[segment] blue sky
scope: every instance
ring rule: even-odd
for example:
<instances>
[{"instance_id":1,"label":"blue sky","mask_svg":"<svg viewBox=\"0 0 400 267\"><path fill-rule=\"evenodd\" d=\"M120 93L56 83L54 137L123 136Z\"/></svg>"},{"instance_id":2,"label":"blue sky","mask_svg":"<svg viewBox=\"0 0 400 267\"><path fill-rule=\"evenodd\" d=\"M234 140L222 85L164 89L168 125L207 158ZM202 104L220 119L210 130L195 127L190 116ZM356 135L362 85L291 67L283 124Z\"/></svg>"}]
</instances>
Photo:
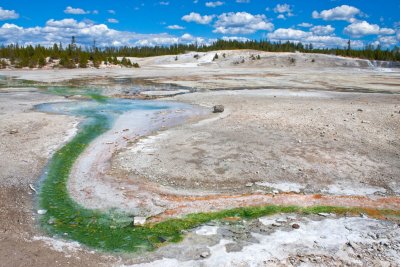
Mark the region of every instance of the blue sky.
<instances>
[{"instance_id":1,"label":"blue sky","mask_svg":"<svg viewBox=\"0 0 400 267\"><path fill-rule=\"evenodd\" d=\"M49 45L55 42L68 43L72 35L76 36L79 43L83 45L91 45L94 39L99 46L141 45L165 45L177 43L202 43L207 44L221 38L242 40L263 38L273 41L288 41L311 43L319 47L343 47L350 37L354 47L362 47L367 44L380 45L384 47L392 47L400 43L400 0L369 1L365 0L302 0L289 0L285 1L269 0L222 0L218 1L206 0L165 0L161 1L145 0L85 0L52 0L2 0L0 4L0 43L40 44Z\"/></svg>"}]
</instances>

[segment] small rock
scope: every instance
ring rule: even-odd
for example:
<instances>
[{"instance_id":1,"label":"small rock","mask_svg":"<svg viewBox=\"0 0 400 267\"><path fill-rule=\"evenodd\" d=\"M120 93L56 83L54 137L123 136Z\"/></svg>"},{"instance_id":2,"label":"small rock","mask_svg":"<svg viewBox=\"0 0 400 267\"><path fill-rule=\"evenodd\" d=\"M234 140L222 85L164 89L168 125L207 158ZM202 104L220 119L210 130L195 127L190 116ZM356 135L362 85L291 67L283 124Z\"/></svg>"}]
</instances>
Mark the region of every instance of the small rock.
<instances>
[{"instance_id":1,"label":"small rock","mask_svg":"<svg viewBox=\"0 0 400 267\"><path fill-rule=\"evenodd\" d=\"M46 222L50 225L54 225L56 221L57 220L53 217L52 217Z\"/></svg>"},{"instance_id":2,"label":"small rock","mask_svg":"<svg viewBox=\"0 0 400 267\"><path fill-rule=\"evenodd\" d=\"M167 241L164 237L159 236L158 239L161 243L163 243Z\"/></svg>"},{"instance_id":3,"label":"small rock","mask_svg":"<svg viewBox=\"0 0 400 267\"><path fill-rule=\"evenodd\" d=\"M144 225L146 223L146 219L148 218L144 217L134 217L133 221L133 225Z\"/></svg>"},{"instance_id":4,"label":"small rock","mask_svg":"<svg viewBox=\"0 0 400 267\"><path fill-rule=\"evenodd\" d=\"M300 227L300 225L296 223L294 223L293 225L292 223L292 228L297 229L301 228Z\"/></svg>"},{"instance_id":5,"label":"small rock","mask_svg":"<svg viewBox=\"0 0 400 267\"><path fill-rule=\"evenodd\" d=\"M14 134L18 133L18 130L17 129L13 129L9 131L9 134Z\"/></svg>"},{"instance_id":6,"label":"small rock","mask_svg":"<svg viewBox=\"0 0 400 267\"><path fill-rule=\"evenodd\" d=\"M242 250L243 248L242 246L237 243L229 243L225 245L225 248L227 253L234 252L238 252Z\"/></svg>"},{"instance_id":7,"label":"small rock","mask_svg":"<svg viewBox=\"0 0 400 267\"><path fill-rule=\"evenodd\" d=\"M215 105L213 108L213 113L220 113L224 112L224 106L222 105Z\"/></svg>"},{"instance_id":8,"label":"small rock","mask_svg":"<svg viewBox=\"0 0 400 267\"><path fill-rule=\"evenodd\" d=\"M363 109L360 108L356 110L359 112L363 112Z\"/></svg>"},{"instance_id":9,"label":"small rock","mask_svg":"<svg viewBox=\"0 0 400 267\"><path fill-rule=\"evenodd\" d=\"M279 227L283 225L279 223L278 223L273 223L272 226L277 227Z\"/></svg>"},{"instance_id":10,"label":"small rock","mask_svg":"<svg viewBox=\"0 0 400 267\"><path fill-rule=\"evenodd\" d=\"M249 183L248 184L247 182L246 187L251 187L255 184L251 182Z\"/></svg>"},{"instance_id":11,"label":"small rock","mask_svg":"<svg viewBox=\"0 0 400 267\"><path fill-rule=\"evenodd\" d=\"M287 221L287 220L283 218L279 218L275 221L278 223L286 223Z\"/></svg>"},{"instance_id":12,"label":"small rock","mask_svg":"<svg viewBox=\"0 0 400 267\"><path fill-rule=\"evenodd\" d=\"M318 215L323 217L327 217L331 214L327 213L318 213Z\"/></svg>"},{"instance_id":13,"label":"small rock","mask_svg":"<svg viewBox=\"0 0 400 267\"><path fill-rule=\"evenodd\" d=\"M205 251L201 253L200 256L202 258L208 258L206 257L210 256L210 252L209 251Z\"/></svg>"},{"instance_id":14,"label":"small rock","mask_svg":"<svg viewBox=\"0 0 400 267\"><path fill-rule=\"evenodd\" d=\"M47 213L47 210L39 210L36 212L40 215L43 215Z\"/></svg>"}]
</instances>

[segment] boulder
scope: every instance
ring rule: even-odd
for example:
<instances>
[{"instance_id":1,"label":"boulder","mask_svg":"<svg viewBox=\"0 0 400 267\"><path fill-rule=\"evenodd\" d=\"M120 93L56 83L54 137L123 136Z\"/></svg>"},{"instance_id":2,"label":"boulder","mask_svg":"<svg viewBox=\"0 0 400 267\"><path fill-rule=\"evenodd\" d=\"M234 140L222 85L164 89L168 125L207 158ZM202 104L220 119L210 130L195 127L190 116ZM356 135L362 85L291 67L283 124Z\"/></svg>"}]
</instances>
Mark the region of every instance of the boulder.
<instances>
[{"instance_id":1,"label":"boulder","mask_svg":"<svg viewBox=\"0 0 400 267\"><path fill-rule=\"evenodd\" d=\"M220 113L224 112L224 106L222 105L215 105L213 108L213 113Z\"/></svg>"}]
</instances>

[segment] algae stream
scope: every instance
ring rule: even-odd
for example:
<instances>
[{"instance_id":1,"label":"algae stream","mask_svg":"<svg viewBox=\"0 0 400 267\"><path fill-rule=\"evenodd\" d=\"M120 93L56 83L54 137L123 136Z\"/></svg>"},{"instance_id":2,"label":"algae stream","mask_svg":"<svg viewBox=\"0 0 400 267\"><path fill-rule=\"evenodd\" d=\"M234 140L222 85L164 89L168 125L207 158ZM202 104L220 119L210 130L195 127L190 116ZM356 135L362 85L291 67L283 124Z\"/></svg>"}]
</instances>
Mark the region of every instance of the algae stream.
<instances>
[{"instance_id":1,"label":"algae stream","mask_svg":"<svg viewBox=\"0 0 400 267\"><path fill-rule=\"evenodd\" d=\"M295 212L308 213L331 212L339 213L352 212L368 212L370 211L357 208L325 207L319 207L303 208L291 206L287 207L282 206L246 207L217 212L192 214L178 219L171 219L158 223L148 224L141 227L132 225L132 215L119 212L115 209L108 212L86 209L75 202L69 195L67 188L67 183L72 166L78 157L90 143L94 139L111 128L113 122L118 115L128 110L135 109L156 109L161 110L174 108L175 103L168 103L134 100L108 99L102 97L92 96L94 100L86 101L45 104L37 106L37 110L75 115L86 116L86 121L82 123L76 136L67 144L55 153L48 166L48 170L43 181L39 196L39 205L41 209L46 209L47 213L41 216L41 224L48 233L57 236L78 241L88 246L101 250L119 252L135 252L154 249L160 246L164 241L175 242L182 239L182 230L190 229L212 220L219 220L229 217L255 218L281 212ZM398 212L386 211L379 211L378 214L385 214L398 216Z\"/></svg>"}]
</instances>

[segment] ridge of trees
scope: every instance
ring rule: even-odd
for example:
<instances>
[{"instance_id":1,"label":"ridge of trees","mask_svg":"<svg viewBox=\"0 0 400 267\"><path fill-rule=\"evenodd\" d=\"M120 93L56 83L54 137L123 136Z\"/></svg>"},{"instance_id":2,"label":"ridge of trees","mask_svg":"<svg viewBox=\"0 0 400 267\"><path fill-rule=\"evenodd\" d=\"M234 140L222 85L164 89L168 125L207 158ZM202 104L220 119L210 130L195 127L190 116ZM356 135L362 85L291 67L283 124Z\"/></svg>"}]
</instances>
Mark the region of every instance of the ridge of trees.
<instances>
[{"instance_id":1,"label":"ridge of trees","mask_svg":"<svg viewBox=\"0 0 400 267\"><path fill-rule=\"evenodd\" d=\"M144 57L168 55L176 55L184 53L188 51L205 52L217 50L231 50L248 49L271 52L295 52L327 54L348 57L372 60L393 61L400 61L400 48L396 46L391 49L383 49L379 46L375 47L371 45L367 46L362 49L352 49L350 40L345 48L314 48L312 44L307 44L288 42L271 42L266 40L241 42L233 40L219 40L209 45L185 44L177 44L168 46L122 47L114 47L98 48L94 45L90 48L83 48L76 45L74 36L71 43L64 48L62 44L55 44L51 47L46 47L39 45L34 46L30 45L25 46L21 46L17 44L4 45L0 46L0 68L4 68L11 65L17 68L28 67L32 68L43 67L49 63L59 62L54 67L75 68L85 68L89 66L98 67L102 64L107 64L119 65L127 67L139 67L138 63L133 63L126 57ZM122 60L117 59L122 57Z\"/></svg>"}]
</instances>

